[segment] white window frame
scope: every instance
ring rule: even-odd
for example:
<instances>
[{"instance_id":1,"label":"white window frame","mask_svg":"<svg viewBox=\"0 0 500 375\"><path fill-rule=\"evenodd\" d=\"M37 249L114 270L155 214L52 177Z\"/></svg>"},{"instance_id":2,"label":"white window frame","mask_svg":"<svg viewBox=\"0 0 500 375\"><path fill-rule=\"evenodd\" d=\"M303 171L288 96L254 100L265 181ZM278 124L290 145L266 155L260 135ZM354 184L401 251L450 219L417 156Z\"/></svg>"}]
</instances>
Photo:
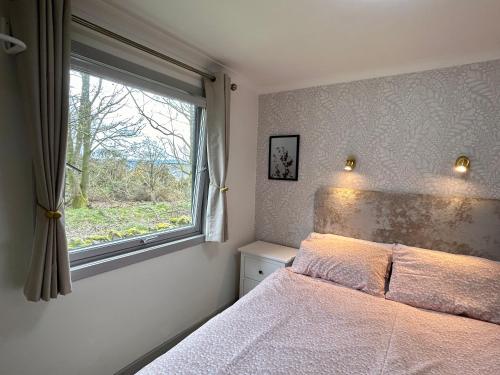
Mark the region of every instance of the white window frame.
<instances>
[{"instance_id":1,"label":"white window frame","mask_svg":"<svg viewBox=\"0 0 500 375\"><path fill-rule=\"evenodd\" d=\"M205 98L201 96L201 89L141 66L135 64L77 42L72 42L71 68L110 80L113 80L134 87L188 102L197 106L196 113L196 127L193 147L196 157L193 168L192 224L184 227L129 238L75 249L69 251L71 274L73 281L118 268L140 261L203 243L205 239L203 232L206 201L206 192L208 184L205 139Z\"/></svg>"}]
</instances>

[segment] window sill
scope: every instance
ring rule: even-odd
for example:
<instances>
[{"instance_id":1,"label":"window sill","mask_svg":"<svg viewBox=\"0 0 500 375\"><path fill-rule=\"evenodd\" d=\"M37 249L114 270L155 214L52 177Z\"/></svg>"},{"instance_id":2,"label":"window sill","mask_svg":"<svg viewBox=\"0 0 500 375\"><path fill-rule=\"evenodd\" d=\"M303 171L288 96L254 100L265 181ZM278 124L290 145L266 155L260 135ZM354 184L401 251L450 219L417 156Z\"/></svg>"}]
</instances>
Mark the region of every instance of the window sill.
<instances>
[{"instance_id":1,"label":"window sill","mask_svg":"<svg viewBox=\"0 0 500 375\"><path fill-rule=\"evenodd\" d=\"M202 233L191 237L178 240L159 245L157 245L127 253L71 267L71 277L72 281L78 280L93 276L102 273L123 267L152 258L163 255L197 245L205 242L205 237Z\"/></svg>"}]
</instances>

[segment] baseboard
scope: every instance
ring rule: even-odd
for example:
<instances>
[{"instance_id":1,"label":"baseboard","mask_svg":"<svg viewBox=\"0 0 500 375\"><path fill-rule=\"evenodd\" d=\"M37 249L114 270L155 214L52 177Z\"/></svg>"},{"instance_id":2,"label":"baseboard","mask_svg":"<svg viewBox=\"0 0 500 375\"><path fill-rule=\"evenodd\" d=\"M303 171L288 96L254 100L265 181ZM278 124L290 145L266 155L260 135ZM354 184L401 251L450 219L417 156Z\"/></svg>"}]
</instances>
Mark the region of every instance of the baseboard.
<instances>
[{"instance_id":1,"label":"baseboard","mask_svg":"<svg viewBox=\"0 0 500 375\"><path fill-rule=\"evenodd\" d=\"M156 347L131 363L114 374L116 375L133 375L146 365L172 348L178 343L213 317L229 307L236 301L236 300L219 308L208 316L161 344Z\"/></svg>"}]
</instances>

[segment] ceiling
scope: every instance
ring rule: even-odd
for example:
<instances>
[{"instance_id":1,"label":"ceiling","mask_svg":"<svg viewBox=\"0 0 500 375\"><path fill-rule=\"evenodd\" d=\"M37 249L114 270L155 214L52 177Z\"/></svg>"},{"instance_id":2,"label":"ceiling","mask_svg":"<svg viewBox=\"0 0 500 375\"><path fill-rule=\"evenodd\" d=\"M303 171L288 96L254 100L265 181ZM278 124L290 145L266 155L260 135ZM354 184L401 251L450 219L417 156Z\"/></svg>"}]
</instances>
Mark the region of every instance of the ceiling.
<instances>
[{"instance_id":1,"label":"ceiling","mask_svg":"<svg viewBox=\"0 0 500 375\"><path fill-rule=\"evenodd\" d=\"M123 0L104 0L109 4L128 12L197 48L229 68L245 76L262 93L429 69L500 58L500 0Z\"/></svg>"}]
</instances>

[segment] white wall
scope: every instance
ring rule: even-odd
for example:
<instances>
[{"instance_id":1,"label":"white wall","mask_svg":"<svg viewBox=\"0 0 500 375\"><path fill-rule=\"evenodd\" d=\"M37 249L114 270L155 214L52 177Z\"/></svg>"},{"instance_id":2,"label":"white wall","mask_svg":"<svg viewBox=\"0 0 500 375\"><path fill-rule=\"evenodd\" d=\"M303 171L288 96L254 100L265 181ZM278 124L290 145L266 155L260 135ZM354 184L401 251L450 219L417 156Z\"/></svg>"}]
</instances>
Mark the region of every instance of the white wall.
<instances>
[{"instance_id":1,"label":"white wall","mask_svg":"<svg viewBox=\"0 0 500 375\"><path fill-rule=\"evenodd\" d=\"M29 261L33 218L31 180L31 168L27 142L22 122L21 101L15 76L14 58L0 53L0 374L111 374L153 348L234 299L237 293L238 267L237 246L254 240L254 222L257 120L257 95L240 79L238 89L232 96L229 172L228 170L229 241L222 245L208 243L183 250L75 282L72 294L47 303L29 303L24 299L22 288ZM0 0L0 16L6 14L7 0Z\"/></svg>"}]
</instances>

